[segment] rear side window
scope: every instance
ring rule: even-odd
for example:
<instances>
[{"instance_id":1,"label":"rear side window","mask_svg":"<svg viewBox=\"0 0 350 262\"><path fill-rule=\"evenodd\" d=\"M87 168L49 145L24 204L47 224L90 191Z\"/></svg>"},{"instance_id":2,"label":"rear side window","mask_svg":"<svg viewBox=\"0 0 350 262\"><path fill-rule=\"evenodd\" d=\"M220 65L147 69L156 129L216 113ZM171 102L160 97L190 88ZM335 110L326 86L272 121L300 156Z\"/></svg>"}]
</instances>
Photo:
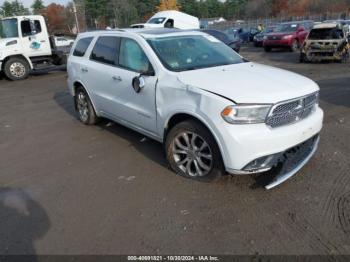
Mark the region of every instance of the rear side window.
<instances>
[{"instance_id":1,"label":"rear side window","mask_svg":"<svg viewBox=\"0 0 350 262\"><path fill-rule=\"evenodd\" d=\"M100 37L97 41L91 54L90 59L99 62L111 65L118 65L118 61L119 45L120 37L115 37L108 36L104 37Z\"/></svg>"},{"instance_id":2,"label":"rear side window","mask_svg":"<svg viewBox=\"0 0 350 262\"><path fill-rule=\"evenodd\" d=\"M89 37L87 38L83 38L79 40L77 44L73 53L74 56L82 57L86 54L85 53L93 39L93 37Z\"/></svg>"}]
</instances>

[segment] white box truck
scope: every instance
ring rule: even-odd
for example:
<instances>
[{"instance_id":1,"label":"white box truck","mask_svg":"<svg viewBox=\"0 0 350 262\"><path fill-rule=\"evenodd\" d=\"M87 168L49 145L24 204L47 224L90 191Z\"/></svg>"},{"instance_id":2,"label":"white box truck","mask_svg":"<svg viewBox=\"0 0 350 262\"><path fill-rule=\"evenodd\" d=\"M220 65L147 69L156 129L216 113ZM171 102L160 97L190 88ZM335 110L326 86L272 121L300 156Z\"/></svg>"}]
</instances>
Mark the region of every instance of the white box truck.
<instances>
[{"instance_id":1,"label":"white box truck","mask_svg":"<svg viewBox=\"0 0 350 262\"><path fill-rule=\"evenodd\" d=\"M200 29L200 23L198 18L187 14L185 13L173 10L169 10L171 11L164 11L156 13L156 14L149 19L146 23L142 24L137 24L131 25L131 28L174 28L187 30L188 29Z\"/></svg>"},{"instance_id":2,"label":"white box truck","mask_svg":"<svg viewBox=\"0 0 350 262\"><path fill-rule=\"evenodd\" d=\"M43 16L20 16L4 18L0 20L0 73L1 71L11 80L22 80L27 78L31 70L43 70L52 69L58 66L65 64L66 62L69 49L66 50L57 48L55 44L54 38L49 36L45 20Z\"/></svg>"}]
</instances>

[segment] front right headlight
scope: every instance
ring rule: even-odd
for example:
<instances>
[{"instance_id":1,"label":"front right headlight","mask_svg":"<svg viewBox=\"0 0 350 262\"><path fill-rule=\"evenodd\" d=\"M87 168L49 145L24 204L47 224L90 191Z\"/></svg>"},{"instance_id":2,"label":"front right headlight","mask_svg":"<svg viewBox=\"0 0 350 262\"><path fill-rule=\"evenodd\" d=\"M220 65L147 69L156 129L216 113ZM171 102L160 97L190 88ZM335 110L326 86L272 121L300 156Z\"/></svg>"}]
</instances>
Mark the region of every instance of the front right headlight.
<instances>
[{"instance_id":1,"label":"front right headlight","mask_svg":"<svg viewBox=\"0 0 350 262\"><path fill-rule=\"evenodd\" d=\"M267 117L269 113L272 106L273 105L269 105L265 104L266 105L235 105L229 106L224 109L221 114L222 118L227 122L231 124L252 124L265 123Z\"/></svg>"}]
</instances>

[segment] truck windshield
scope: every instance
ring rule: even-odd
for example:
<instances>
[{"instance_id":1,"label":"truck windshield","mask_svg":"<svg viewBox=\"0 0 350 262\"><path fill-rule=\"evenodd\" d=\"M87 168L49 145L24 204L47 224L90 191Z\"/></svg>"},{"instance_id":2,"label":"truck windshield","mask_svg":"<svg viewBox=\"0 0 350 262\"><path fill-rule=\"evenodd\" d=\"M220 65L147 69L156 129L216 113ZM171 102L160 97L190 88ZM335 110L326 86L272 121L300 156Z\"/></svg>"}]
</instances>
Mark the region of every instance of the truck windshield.
<instances>
[{"instance_id":1,"label":"truck windshield","mask_svg":"<svg viewBox=\"0 0 350 262\"><path fill-rule=\"evenodd\" d=\"M324 29L312 29L310 33L308 39L313 40L324 40L343 39L344 37L344 35L343 30L336 28L326 28Z\"/></svg>"},{"instance_id":2,"label":"truck windshield","mask_svg":"<svg viewBox=\"0 0 350 262\"><path fill-rule=\"evenodd\" d=\"M206 68L227 65L236 64L244 62L240 56L229 47L212 36L196 35L192 35L190 36L178 36L149 39L148 42L155 52L165 67L169 70L177 72L201 69Z\"/></svg>"},{"instance_id":3,"label":"truck windshield","mask_svg":"<svg viewBox=\"0 0 350 262\"><path fill-rule=\"evenodd\" d=\"M162 24L165 20L167 18L152 18L146 23L151 24Z\"/></svg>"},{"instance_id":4,"label":"truck windshield","mask_svg":"<svg viewBox=\"0 0 350 262\"><path fill-rule=\"evenodd\" d=\"M18 37L18 23L17 19L13 18L15 19L8 19L0 20L0 38L14 38Z\"/></svg>"}]
</instances>

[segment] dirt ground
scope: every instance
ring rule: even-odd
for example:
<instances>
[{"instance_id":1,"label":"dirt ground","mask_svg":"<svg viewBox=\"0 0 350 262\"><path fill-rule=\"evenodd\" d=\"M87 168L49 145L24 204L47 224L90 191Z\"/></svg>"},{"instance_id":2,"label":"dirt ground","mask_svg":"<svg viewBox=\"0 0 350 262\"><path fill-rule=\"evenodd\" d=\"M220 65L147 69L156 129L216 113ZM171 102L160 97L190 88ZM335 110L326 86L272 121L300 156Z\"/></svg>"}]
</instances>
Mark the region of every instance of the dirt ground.
<instances>
[{"instance_id":1,"label":"dirt ground","mask_svg":"<svg viewBox=\"0 0 350 262\"><path fill-rule=\"evenodd\" d=\"M313 64L298 64L298 54L283 52L264 53L261 48L242 48L242 55L250 60L283 68L305 75L317 81L321 88L321 106L325 111L325 121L318 153L298 175L278 188L270 191L254 187L255 181L253 177L229 177L213 184L194 182L177 176L169 170L163 154L161 145L119 125L106 122L94 127L83 126L75 117L72 100L67 91L64 71L32 76L24 82L9 82L3 78L0 82L0 254L298 254L350 254L350 64L329 63Z\"/></svg>"}]
</instances>

